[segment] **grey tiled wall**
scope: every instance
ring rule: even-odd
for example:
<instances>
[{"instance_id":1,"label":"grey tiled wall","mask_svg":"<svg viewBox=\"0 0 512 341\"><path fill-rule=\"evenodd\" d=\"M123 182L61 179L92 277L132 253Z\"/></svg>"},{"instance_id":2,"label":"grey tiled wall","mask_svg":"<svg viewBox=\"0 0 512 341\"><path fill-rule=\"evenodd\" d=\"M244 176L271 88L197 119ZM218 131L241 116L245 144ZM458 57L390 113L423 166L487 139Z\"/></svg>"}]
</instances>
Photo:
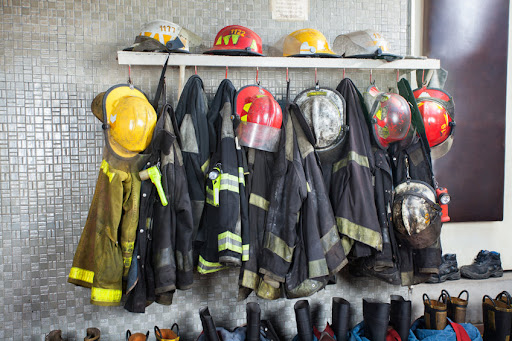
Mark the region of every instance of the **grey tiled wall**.
<instances>
[{"instance_id":1,"label":"grey tiled wall","mask_svg":"<svg viewBox=\"0 0 512 341\"><path fill-rule=\"evenodd\" d=\"M310 20L306 22L278 22L271 20L269 0L173 1L153 0L99 1L51 0L41 1L2 0L0 11L0 257L0 340L41 340L51 329L62 329L64 337L69 340L83 339L86 327L95 326L101 329L103 340L123 340L126 329L145 331L156 325L169 328L174 322L179 322L184 340L196 339L201 329L197 312L200 307L208 305L218 325L232 328L245 322L245 302L236 302L237 272L233 270L206 276L196 275L194 289L177 293L172 307L151 305L145 314L132 314L119 307L97 307L89 304L89 290L68 284L66 280L94 191L103 143L100 125L90 112L90 104L95 95L113 85L127 81L128 69L116 63L116 51L130 45L142 24L155 19L164 19L178 23L200 35L205 43L202 49L209 47L218 29L230 24L240 24L255 30L264 40L264 53L271 51L271 46L296 29L307 27L319 29L331 43L338 34L373 27L391 42L393 51L402 54L409 53L409 2L405 0L310 0ZM343 296L354 306L353 324L361 320L361 297L386 298L392 293L408 295L407 288L393 287L374 280L355 280L342 274L336 284L310 298L316 323L323 326L330 317L331 296ZM296 332L293 315L293 301L283 300L267 302L251 297L248 301L259 301L264 319L269 317L280 334L288 340ZM132 66L132 75L136 85L152 96L155 90L160 70L154 67ZM262 69L259 77L263 84L280 99L285 93L285 74L283 70ZM314 84L314 70L291 70L292 96ZM224 69L198 68L207 92L211 97L224 75ZM255 70L231 68L228 74L237 88L254 82ZM336 88L343 71L318 70L320 85ZM176 105L178 70L170 68L167 75L169 82L168 99ZM373 77L381 89L394 85L396 73L374 72ZM369 71L347 71L347 75L363 90L369 83Z\"/></svg>"}]
</instances>

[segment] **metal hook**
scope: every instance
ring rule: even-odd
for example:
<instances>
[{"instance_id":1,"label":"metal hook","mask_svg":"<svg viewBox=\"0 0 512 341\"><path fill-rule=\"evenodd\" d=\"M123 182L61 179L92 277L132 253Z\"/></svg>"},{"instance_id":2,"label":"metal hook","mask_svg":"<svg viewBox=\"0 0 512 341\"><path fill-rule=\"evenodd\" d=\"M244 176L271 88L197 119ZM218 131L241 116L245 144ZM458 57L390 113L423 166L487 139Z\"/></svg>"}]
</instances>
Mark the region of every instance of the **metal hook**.
<instances>
[{"instance_id":1,"label":"metal hook","mask_svg":"<svg viewBox=\"0 0 512 341\"><path fill-rule=\"evenodd\" d=\"M130 89L133 90L134 88L133 81L131 75L131 65L128 65L128 82L130 86Z\"/></svg>"},{"instance_id":2,"label":"metal hook","mask_svg":"<svg viewBox=\"0 0 512 341\"><path fill-rule=\"evenodd\" d=\"M343 78L341 79L345 79L345 68L343 68Z\"/></svg>"},{"instance_id":3,"label":"metal hook","mask_svg":"<svg viewBox=\"0 0 512 341\"><path fill-rule=\"evenodd\" d=\"M225 73L225 79L229 78L228 77L228 66L226 66Z\"/></svg>"},{"instance_id":4,"label":"metal hook","mask_svg":"<svg viewBox=\"0 0 512 341\"><path fill-rule=\"evenodd\" d=\"M422 86L425 86L425 78L424 80L425 73L425 69L423 69L422 72Z\"/></svg>"},{"instance_id":5,"label":"metal hook","mask_svg":"<svg viewBox=\"0 0 512 341\"><path fill-rule=\"evenodd\" d=\"M256 84L258 84L259 86L260 83L258 79L259 77L259 67L256 67Z\"/></svg>"},{"instance_id":6,"label":"metal hook","mask_svg":"<svg viewBox=\"0 0 512 341\"><path fill-rule=\"evenodd\" d=\"M197 70L197 66L193 67L195 68L195 75L197 75L198 74Z\"/></svg>"},{"instance_id":7,"label":"metal hook","mask_svg":"<svg viewBox=\"0 0 512 341\"><path fill-rule=\"evenodd\" d=\"M397 69L396 72L397 72L396 75L396 80L398 84L399 81L399 69Z\"/></svg>"},{"instance_id":8,"label":"metal hook","mask_svg":"<svg viewBox=\"0 0 512 341\"><path fill-rule=\"evenodd\" d=\"M287 66L286 69L286 82L289 82L289 70Z\"/></svg>"},{"instance_id":9,"label":"metal hook","mask_svg":"<svg viewBox=\"0 0 512 341\"><path fill-rule=\"evenodd\" d=\"M373 71L374 70L370 69L370 84L374 84L373 81L372 77L373 75Z\"/></svg>"},{"instance_id":10,"label":"metal hook","mask_svg":"<svg viewBox=\"0 0 512 341\"><path fill-rule=\"evenodd\" d=\"M317 68L315 66L315 83L317 89L318 87L317 72Z\"/></svg>"}]
</instances>

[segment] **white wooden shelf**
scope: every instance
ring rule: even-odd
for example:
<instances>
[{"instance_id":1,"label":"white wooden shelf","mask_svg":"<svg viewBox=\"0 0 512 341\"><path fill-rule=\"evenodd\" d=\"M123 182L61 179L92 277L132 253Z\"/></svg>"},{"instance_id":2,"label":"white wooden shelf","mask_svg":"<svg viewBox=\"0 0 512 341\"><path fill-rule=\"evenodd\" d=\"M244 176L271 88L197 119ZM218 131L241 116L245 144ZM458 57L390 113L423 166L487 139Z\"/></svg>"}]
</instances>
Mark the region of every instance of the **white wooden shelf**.
<instances>
[{"instance_id":1,"label":"white wooden shelf","mask_svg":"<svg viewBox=\"0 0 512 341\"><path fill-rule=\"evenodd\" d=\"M185 67L190 66L235 67L285 68L331 68L344 69L404 70L427 69L440 69L440 59L404 59L388 62L378 59L327 58L305 58L283 57L236 56L212 55L175 53L170 56L168 65ZM162 66L167 58L167 53L140 52L118 51L118 63L122 65L133 65Z\"/></svg>"}]
</instances>

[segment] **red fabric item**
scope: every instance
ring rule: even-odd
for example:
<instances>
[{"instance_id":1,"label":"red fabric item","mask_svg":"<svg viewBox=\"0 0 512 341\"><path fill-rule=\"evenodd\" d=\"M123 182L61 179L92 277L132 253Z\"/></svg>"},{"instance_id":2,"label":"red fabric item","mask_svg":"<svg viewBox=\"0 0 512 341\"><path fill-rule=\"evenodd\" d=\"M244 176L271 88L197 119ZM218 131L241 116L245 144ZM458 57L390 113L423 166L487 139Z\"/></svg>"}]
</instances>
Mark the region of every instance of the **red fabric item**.
<instances>
[{"instance_id":1,"label":"red fabric item","mask_svg":"<svg viewBox=\"0 0 512 341\"><path fill-rule=\"evenodd\" d=\"M463 326L457 323L448 320L454 330L456 334L457 341L471 341L470 337L469 336L463 327Z\"/></svg>"},{"instance_id":2,"label":"red fabric item","mask_svg":"<svg viewBox=\"0 0 512 341\"><path fill-rule=\"evenodd\" d=\"M386 341L402 341L400 336L393 328L389 328L386 335Z\"/></svg>"}]
</instances>

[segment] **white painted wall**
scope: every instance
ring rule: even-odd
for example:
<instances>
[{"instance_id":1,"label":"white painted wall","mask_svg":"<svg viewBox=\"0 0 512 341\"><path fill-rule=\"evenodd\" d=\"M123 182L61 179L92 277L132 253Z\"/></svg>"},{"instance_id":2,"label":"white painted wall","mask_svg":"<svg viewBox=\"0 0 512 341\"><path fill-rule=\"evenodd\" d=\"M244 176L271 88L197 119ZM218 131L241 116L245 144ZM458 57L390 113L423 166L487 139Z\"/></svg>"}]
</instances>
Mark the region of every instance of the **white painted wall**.
<instances>
[{"instance_id":1,"label":"white painted wall","mask_svg":"<svg viewBox=\"0 0 512 341\"><path fill-rule=\"evenodd\" d=\"M505 170L504 215L503 221L493 222L449 223L444 224L441 237L443 249L443 253L456 253L459 265L471 264L474 258L481 249L493 250L501 253L502 264L504 269L512 270L512 190L511 186L512 180L512 148L507 147L512 141L512 87L512 46L511 42L512 32L512 6L509 6L509 35L507 73L507 93L506 113L507 117L505 153ZM423 0L412 0L411 12L411 45L413 55L420 55L422 34Z\"/></svg>"}]
</instances>

